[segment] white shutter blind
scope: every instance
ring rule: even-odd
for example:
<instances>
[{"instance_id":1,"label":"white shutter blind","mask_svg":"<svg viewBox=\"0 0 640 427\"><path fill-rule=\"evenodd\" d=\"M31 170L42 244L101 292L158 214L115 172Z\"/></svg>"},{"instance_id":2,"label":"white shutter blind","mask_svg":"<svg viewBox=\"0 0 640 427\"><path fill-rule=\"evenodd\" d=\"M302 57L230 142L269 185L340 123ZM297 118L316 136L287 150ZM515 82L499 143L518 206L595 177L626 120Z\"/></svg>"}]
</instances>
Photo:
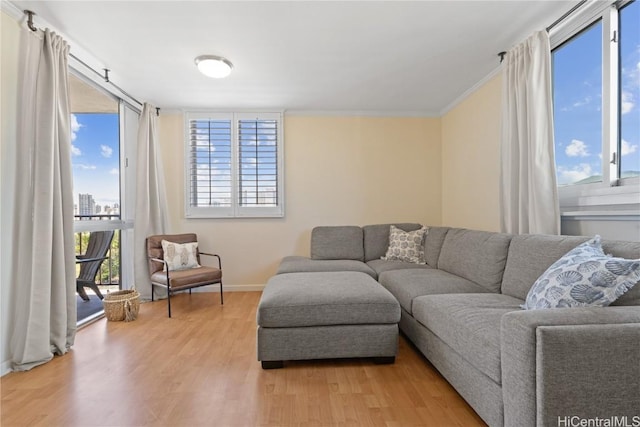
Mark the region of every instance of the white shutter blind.
<instances>
[{"instance_id":1,"label":"white shutter blind","mask_svg":"<svg viewBox=\"0 0 640 427\"><path fill-rule=\"evenodd\" d=\"M232 207L232 121L228 119L219 120L202 118L189 120L189 137L190 141L189 160L189 207Z\"/></svg>"},{"instance_id":2,"label":"white shutter blind","mask_svg":"<svg viewBox=\"0 0 640 427\"><path fill-rule=\"evenodd\" d=\"M282 113L245 113L187 112L185 118L185 216L189 218L270 217L280 217L284 216L283 154Z\"/></svg>"},{"instance_id":3,"label":"white shutter blind","mask_svg":"<svg viewBox=\"0 0 640 427\"><path fill-rule=\"evenodd\" d=\"M278 163L278 120L250 119L240 119L238 123L239 155L239 175L238 198L240 207L277 207L279 202Z\"/></svg>"}]
</instances>

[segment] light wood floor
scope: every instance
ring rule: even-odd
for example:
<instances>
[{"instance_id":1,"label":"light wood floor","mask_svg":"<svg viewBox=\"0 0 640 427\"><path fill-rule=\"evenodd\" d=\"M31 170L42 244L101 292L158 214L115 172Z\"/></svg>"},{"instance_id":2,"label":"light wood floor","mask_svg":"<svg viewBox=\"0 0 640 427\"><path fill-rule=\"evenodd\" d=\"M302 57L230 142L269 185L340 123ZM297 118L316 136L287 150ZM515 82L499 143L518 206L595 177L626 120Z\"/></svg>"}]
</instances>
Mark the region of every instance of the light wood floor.
<instances>
[{"instance_id":1,"label":"light wood floor","mask_svg":"<svg viewBox=\"0 0 640 427\"><path fill-rule=\"evenodd\" d=\"M224 306L220 306L218 293L180 294L173 299L173 319L166 318L166 301L142 304L138 320L132 323L99 321L79 331L72 351L28 372L8 374L1 379L1 426L301 426L483 426L483 422L455 391L417 351L401 336L399 354L394 365L377 365L366 359L288 362L284 369L264 371L256 359L255 340L255 312L260 292L226 293Z\"/></svg>"}]
</instances>

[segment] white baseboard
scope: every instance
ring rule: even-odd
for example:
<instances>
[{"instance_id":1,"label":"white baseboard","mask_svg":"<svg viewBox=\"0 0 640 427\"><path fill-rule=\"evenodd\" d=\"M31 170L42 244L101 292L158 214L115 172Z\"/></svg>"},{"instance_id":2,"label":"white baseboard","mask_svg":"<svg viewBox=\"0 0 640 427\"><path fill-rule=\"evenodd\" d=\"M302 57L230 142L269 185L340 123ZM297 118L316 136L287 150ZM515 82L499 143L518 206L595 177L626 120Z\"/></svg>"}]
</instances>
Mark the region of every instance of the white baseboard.
<instances>
[{"instance_id":1,"label":"white baseboard","mask_svg":"<svg viewBox=\"0 0 640 427\"><path fill-rule=\"evenodd\" d=\"M12 372L11 365L11 361L9 360L5 360L7 361L3 361L0 367L0 376L3 376L11 372Z\"/></svg>"}]
</instances>

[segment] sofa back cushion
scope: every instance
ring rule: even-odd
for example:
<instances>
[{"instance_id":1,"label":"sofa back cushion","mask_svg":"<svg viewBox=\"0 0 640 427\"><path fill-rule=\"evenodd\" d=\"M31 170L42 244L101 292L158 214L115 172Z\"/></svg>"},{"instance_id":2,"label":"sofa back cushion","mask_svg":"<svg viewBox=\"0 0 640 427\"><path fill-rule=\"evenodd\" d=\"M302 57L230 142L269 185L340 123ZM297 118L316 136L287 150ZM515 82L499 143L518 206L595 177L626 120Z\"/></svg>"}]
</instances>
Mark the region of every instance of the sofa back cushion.
<instances>
[{"instance_id":1,"label":"sofa back cushion","mask_svg":"<svg viewBox=\"0 0 640 427\"><path fill-rule=\"evenodd\" d=\"M363 231L361 227L355 226L321 226L313 228L311 236L311 259L322 260L335 260L339 259L364 261Z\"/></svg>"},{"instance_id":2,"label":"sofa back cushion","mask_svg":"<svg viewBox=\"0 0 640 427\"><path fill-rule=\"evenodd\" d=\"M572 249L589 239L588 237L576 236L532 235L523 234L514 236L510 246L501 289L501 293L525 300L532 285L552 264Z\"/></svg>"},{"instance_id":3,"label":"sofa back cushion","mask_svg":"<svg viewBox=\"0 0 640 427\"><path fill-rule=\"evenodd\" d=\"M364 258L365 262L377 259L379 259L385 255L389 246L390 225L393 225L401 230L409 232L420 229L423 225L415 223L400 223L396 224L384 224L368 225L363 227L364 243Z\"/></svg>"},{"instance_id":4,"label":"sofa back cushion","mask_svg":"<svg viewBox=\"0 0 640 427\"><path fill-rule=\"evenodd\" d=\"M513 237L510 247L501 290L505 294L521 299L525 299L531 287L540 276L555 262L572 249L591 238L586 236L522 235ZM629 259L640 259L640 242L631 242L603 240L602 245L605 254ZM611 305L640 305L640 283L635 286Z\"/></svg>"},{"instance_id":5,"label":"sofa back cushion","mask_svg":"<svg viewBox=\"0 0 640 427\"><path fill-rule=\"evenodd\" d=\"M452 228L446 234L438 261L438 268L472 281L492 292L500 292L501 284L509 247L512 235L500 233Z\"/></svg>"},{"instance_id":6,"label":"sofa back cushion","mask_svg":"<svg viewBox=\"0 0 640 427\"><path fill-rule=\"evenodd\" d=\"M628 259L640 259L640 242L617 241L611 240L602 240L602 247L605 254ZM633 288L629 290L618 299L610 305L635 305L640 306L640 282L637 282Z\"/></svg>"},{"instance_id":7,"label":"sofa back cushion","mask_svg":"<svg viewBox=\"0 0 640 427\"><path fill-rule=\"evenodd\" d=\"M450 227L429 227L428 233L425 239L425 260L428 265L434 268L438 267L438 261L443 244L448 231Z\"/></svg>"}]
</instances>

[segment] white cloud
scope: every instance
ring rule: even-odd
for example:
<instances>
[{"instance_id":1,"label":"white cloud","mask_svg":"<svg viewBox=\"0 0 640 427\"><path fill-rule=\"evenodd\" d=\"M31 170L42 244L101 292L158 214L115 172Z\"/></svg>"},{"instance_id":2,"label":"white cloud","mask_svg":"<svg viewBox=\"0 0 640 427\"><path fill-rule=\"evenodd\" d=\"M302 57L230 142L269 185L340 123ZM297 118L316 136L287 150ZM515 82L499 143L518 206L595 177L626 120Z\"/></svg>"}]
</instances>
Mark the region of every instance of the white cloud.
<instances>
[{"instance_id":1,"label":"white cloud","mask_svg":"<svg viewBox=\"0 0 640 427\"><path fill-rule=\"evenodd\" d=\"M110 170L109 173L113 175L119 175L119 170L118 168L114 168Z\"/></svg>"},{"instance_id":2,"label":"white cloud","mask_svg":"<svg viewBox=\"0 0 640 427\"><path fill-rule=\"evenodd\" d=\"M581 107L590 104L592 97L590 96L586 96L585 98L579 101L577 101L573 103L573 107Z\"/></svg>"},{"instance_id":3,"label":"white cloud","mask_svg":"<svg viewBox=\"0 0 640 427\"><path fill-rule=\"evenodd\" d=\"M573 157L588 157L589 155L588 148L584 142L580 140L573 139L570 144L566 147L565 152L568 156Z\"/></svg>"},{"instance_id":4,"label":"white cloud","mask_svg":"<svg viewBox=\"0 0 640 427\"><path fill-rule=\"evenodd\" d=\"M80 156L82 153L80 149L77 146L73 145L72 144L71 149L72 155L76 156Z\"/></svg>"},{"instance_id":5,"label":"white cloud","mask_svg":"<svg viewBox=\"0 0 640 427\"><path fill-rule=\"evenodd\" d=\"M75 114L71 114L71 141L74 142L77 136L77 133L83 125L79 123Z\"/></svg>"},{"instance_id":6,"label":"white cloud","mask_svg":"<svg viewBox=\"0 0 640 427\"><path fill-rule=\"evenodd\" d=\"M110 147L105 145L101 145L101 155L106 158L110 158L113 152L113 149Z\"/></svg>"},{"instance_id":7,"label":"white cloud","mask_svg":"<svg viewBox=\"0 0 640 427\"><path fill-rule=\"evenodd\" d=\"M591 165L584 163L569 169L570 168L562 167L563 166L558 167L558 184L562 185L575 183L582 180L587 178L593 175Z\"/></svg>"},{"instance_id":8,"label":"white cloud","mask_svg":"<svg viewBox=\"0 0 640 427\"><path fill-rule=\"evenodd\" d=\"M621 155L624 156L631 154L637 151L638 147L638 145L632 145L627 141L623 139L621 143Z\"/></svg>"},{"instance_id":9,"label":"white cloud","mask_svg":"<svg viewBox=\"0 0 640 427\"><path fill-rule=\"evenodd\" d=\"M78 164L74 165L84 170L95 170L96 168L96 166L94 165Z\"/></svg>"},{"instance_id":10,"label":"white cloud","mask_svg":"<svg viewBox=\"0 0 640 427\"><path fill-rule=\"evenodd\" d=\"M634 101L633 93L623 90L621 94L621 114L626 114L630 112L633 108L635 104Z\"/></svg>"}]
</instances>

